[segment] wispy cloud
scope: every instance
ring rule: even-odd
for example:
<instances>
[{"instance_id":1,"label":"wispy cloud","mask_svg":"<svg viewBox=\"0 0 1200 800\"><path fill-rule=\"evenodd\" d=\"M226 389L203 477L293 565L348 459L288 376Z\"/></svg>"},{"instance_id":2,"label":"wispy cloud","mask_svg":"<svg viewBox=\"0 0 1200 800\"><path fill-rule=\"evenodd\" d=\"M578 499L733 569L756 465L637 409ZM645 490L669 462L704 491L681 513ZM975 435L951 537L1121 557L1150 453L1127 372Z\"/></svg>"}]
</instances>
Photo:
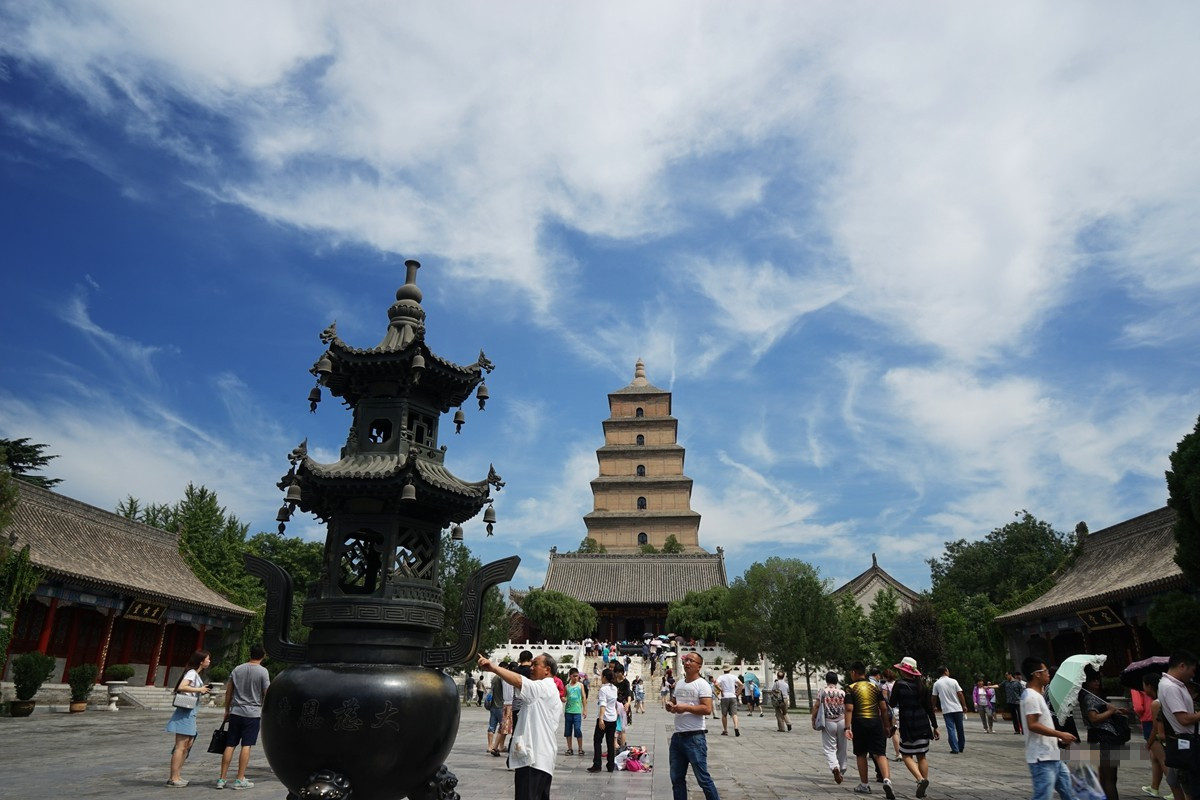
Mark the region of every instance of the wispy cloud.
<instances>
[{"instance_id":1,"label":"wispy cloud","mask_svg":"<svg viewBox=\"0 0 1200 800\"><path fill-rule=\"evenodd\" d=\"M133 368L144 378L157 381L157 375L153 362L154 357L161 353L178 352L173 346L146 345L131 338L105 329L92 320L89 312L86 295L80 290L62 305L59 313L62 320L85 335L88 341L112 363L123 368Z\"/></svg>"}]
</instances>

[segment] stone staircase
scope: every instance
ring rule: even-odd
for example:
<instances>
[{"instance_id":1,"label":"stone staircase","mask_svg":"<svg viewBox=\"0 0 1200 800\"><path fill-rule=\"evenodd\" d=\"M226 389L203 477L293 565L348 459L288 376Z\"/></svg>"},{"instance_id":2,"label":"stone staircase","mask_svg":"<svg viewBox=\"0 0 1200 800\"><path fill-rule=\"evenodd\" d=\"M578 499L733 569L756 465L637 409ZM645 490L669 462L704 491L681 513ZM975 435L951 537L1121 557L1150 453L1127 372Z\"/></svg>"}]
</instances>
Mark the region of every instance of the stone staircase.
<instances>
[{"instance_id":1,"label":"stone staircase","mask_svg":"<svg viewBox=\"0 0 1200 800\"><path fill-rule=\"evenodd\" d=\"M124 687L121 693L119 703L142 709L159 711L164 710L169 711L173 708L172 703L173 690L168 688L149 686L131 686ZM224 700L222 691L219 689L211 694L201 698L200 705L201 709L208 707L223 707Z\"/></svg>"}]
</instances>

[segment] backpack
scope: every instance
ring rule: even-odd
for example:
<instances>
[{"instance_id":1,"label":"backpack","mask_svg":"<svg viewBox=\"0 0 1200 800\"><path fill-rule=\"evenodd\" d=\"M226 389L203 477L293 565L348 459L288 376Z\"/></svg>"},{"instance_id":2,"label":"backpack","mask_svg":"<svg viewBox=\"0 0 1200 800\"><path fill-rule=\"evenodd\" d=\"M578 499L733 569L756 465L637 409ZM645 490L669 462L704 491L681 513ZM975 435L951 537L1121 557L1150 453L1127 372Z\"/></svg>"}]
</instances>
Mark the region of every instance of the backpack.
<instances>
[{"instance_id":1,"label":"backpack","mask_svg":"<svg viewBox=\"0 0 1200 800\"><path fill-rule=\"evenodd\" d=\"M488 691L485 696L483 705L485 709L490 710L494 709L494 700L492 692Z\"/></svg>"}]
</instances>

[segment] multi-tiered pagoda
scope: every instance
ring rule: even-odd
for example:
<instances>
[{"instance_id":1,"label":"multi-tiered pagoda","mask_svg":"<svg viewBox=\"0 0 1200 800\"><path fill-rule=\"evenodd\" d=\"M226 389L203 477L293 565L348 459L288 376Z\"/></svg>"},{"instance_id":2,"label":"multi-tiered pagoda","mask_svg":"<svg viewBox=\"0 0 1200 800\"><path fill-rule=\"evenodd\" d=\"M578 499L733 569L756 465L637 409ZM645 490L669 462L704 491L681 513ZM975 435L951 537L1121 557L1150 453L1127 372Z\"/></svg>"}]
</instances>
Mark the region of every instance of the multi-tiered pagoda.
<instances>
[{"instance_id":1,"label":"multi-tiered pagoda","mask_svg":"<svg viewBox=\"0 0 1200 800\"><path fill-rule=\"evenodd\" d=\"M608 395L610 416L603 423L605 442L597 451L599 474L591 483L595 508L583 517L588 536L604 553L561 553L552 548L544 589L558 591L595 606L599 615L597 637L613 641L639 641L643 635L664 633L668 605L689 593L727 585L722 548L710 554L699 545L700 514L691 509L692 480L683 473L685 450L677 441L678 422L672 414L672 393L649 383L642 360L637 360L632 383ZM672 536L683 552L663 553Z\"/></svg>"},{"instance_id":2,"label":"multi-tiered pagoda","mask_svg":"<svg viewBox=\"0 0 1200 800\"><path fill-rule=\"evenodd\" d=\"M683 473L685 452L677 440L678 422L671 412L671 392L656 387L647 380L643 361L636 361L634 379L630 384L608 395L610 415L603 423L605 442L597 451L600 475L590 483L594 498L594 510L584 517L589 537L612 553L633 553L646 544L661 550L672 535L687 553L700 551L698 535L700 515L690 508L692 480Z\"/></svg>"}]
</instances>

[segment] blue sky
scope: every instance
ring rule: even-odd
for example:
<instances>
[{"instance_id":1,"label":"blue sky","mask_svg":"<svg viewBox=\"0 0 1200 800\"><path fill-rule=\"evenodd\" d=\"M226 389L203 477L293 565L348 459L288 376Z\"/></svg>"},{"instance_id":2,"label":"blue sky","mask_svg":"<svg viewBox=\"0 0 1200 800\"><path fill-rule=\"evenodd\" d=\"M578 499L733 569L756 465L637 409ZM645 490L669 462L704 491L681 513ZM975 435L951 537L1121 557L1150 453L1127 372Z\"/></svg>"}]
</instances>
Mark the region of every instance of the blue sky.
<instances>
[{"instance_id":1,"label":"blue sky","mask_svg":"<svg viewBox=\"0 0 1200 800\"><path fill-rule=\"evenodd\" d=\"M1067 532L1083 519L1095 530L1164 505L1167 456L1200 414L1200 132L1199 6L1188 3L925 4L763 3L736 11L722 3L520 4L16 2L0 10L0 229L6 301L0 320L0 435L49 443L63 493L109 509L125 496L172 502L190 481L207 485L254 530L272 529L287 452L305 437L318 455L334 461L350 419L334 402L309 415L306 400L321 330L336 318L342 339L364 347L379 342L406 257L420 260L430 346L443 357L470 364L482 347L496 364L488 408L445 439L452 471L479 480L493 461L505 480L495 538L468 524L467 541L483 559L522 555L516 586L541 585L549 547L572 548L582 539L608 392L626 385L640 356L653 383L672 390L705 547L724 546L731 576L771 554L807 558L836 584L869 567L869 556L919 590L945 540L980 537L1024 508ZM295 521L291 532L320 537L316 523Z\"/></svg>"}]
</instances>

